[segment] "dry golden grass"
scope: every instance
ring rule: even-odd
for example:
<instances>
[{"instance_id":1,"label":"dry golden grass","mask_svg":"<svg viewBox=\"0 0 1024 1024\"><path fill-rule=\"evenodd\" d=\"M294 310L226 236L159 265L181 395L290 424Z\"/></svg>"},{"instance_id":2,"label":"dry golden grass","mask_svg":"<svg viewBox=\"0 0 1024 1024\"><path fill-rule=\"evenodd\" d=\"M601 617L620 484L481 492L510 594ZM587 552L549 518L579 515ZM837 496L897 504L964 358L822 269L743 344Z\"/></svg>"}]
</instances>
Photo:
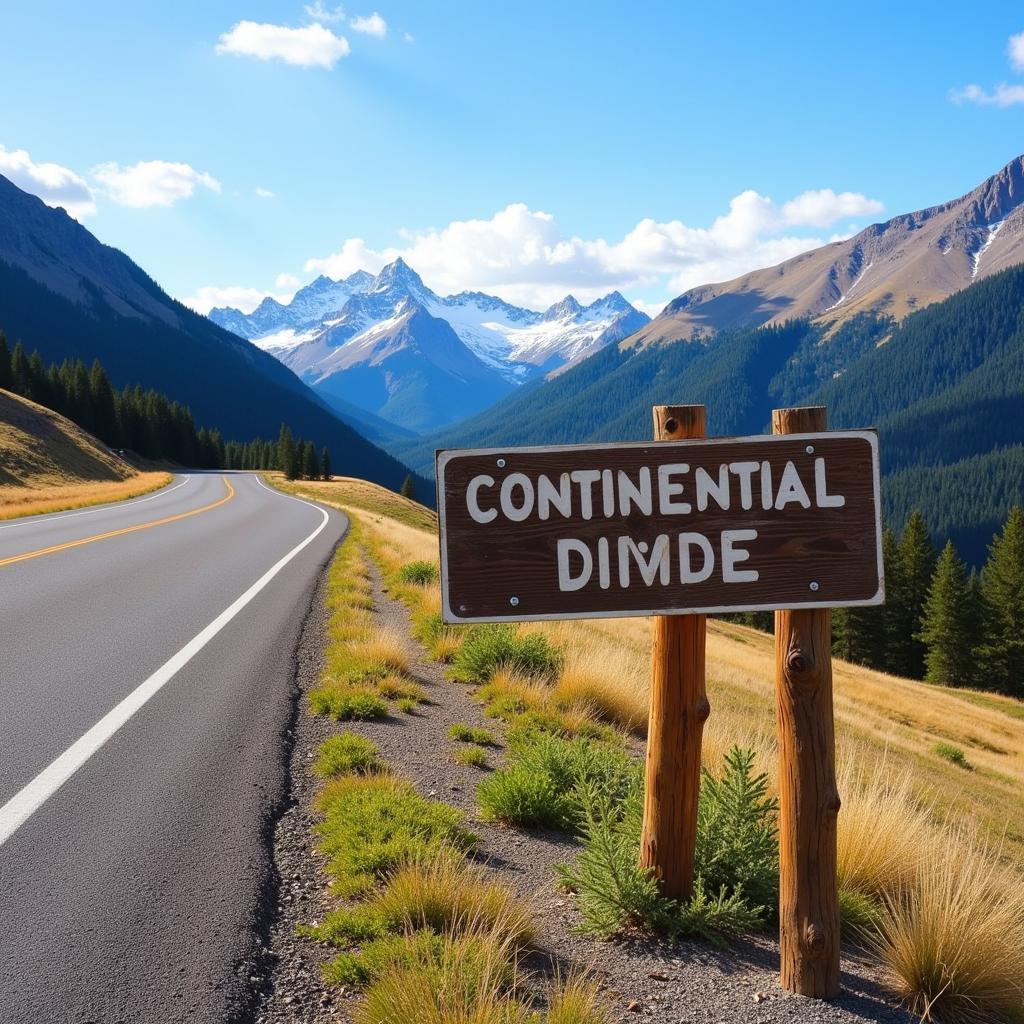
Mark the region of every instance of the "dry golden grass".
<instances>
[{"instance_id":1,"label":"dry golden grass","mask_svg":"<svg viewBox=\"0 0 1024 1024\"><path fill-rule=\"evenodd\" d=\"M171 474L164 472L143 472L124 480L88 483L72 483L40 487L0 486L0 520L24 516L45 514L76 509L134 498L166 486L171 481Z\"/></svg>"},{"instance_id":2,"label":"dry golden grass","mask_svg":"<svg viewBox=\"0 0 1024 1024\"><path fill-rule=\"evenodd\" d=\"M556 979L549 998L549 1007L545 1018L546 1024L612 1024L613 1019L609 1010L601 1001L599 985L595 980L588 980L583 974L575 974L564 980Z\"/></svg>"},{"instance_id":3,"label":"dry golden grass","mask_svg":"<svg viewBox=\"0 0 1024 1024\"><path fill-rule=\"evenodd\" d=\"M405 639L398 633L385 628L378 628L369 631L366 636L350 644L350 653L354 658L371 665L379 666L384 671L405 675L410 672L411 662Z\"/></svg>"},{"instance_id":4,"label":"dry golden grass","mask_svg":"<svg viewBox=\"0 0 1024 1024\"><path fill-rule=\"evenodd\" d=\"M921 1019L954 1024L1013 1024L1024 1020L1024 878L999 866L991 851L978 845L971 837L954 832L933 845L929 856L920 860L908 884L885 897L876 935L868 940L889 971L893 988Z\"/></svg>"},{"instance_id":5,"label":"dry golden grass","mask_svg":"<svg viewBox=\"0 0 1024 1024\"><path fill-rule=\"evenodd\" d=\"M141 473L71 421L49 409L0 389L0 519L64 511L135 497L163 486L172 478L164 472Z\"/></svg>"}]
</instances>

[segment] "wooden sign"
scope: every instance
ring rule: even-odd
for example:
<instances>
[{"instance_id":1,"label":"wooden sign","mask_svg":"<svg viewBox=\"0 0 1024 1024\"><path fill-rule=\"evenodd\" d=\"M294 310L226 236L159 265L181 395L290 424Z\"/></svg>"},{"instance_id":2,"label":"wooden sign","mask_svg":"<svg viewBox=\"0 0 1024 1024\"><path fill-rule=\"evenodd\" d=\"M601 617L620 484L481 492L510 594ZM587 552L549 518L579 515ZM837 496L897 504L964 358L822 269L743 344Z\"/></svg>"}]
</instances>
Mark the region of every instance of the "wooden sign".
<instances>
[{"instance_id":1,"label":"wooden sign","mask_svg":"<svg viewBox=\"0 0 1024 1024\"><path fill-rule=\"evenodd\" d=\"M438 451L436 458L444 622L510 621L881 604L883 598L877 437L873 431L830 432L670 442Z\"/></svg>"}]
</instances>

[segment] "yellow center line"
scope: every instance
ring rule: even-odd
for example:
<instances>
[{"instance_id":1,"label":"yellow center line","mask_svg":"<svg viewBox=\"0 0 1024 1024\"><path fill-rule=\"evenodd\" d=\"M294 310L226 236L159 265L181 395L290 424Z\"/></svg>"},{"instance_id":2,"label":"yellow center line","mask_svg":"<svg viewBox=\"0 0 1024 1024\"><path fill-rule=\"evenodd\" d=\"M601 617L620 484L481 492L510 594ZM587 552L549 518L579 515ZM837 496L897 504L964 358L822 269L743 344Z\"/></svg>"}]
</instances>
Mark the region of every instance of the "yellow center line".
<instances>
[{"instance_id":1,"label":"yellow center line","mask_svg":"<svg viewBox=\"0 0 1024 1024\"><path fill-rule=\"evenodd\" d=\"M188 511L152 521L83 538L5 558L0 560L1 567L59 552L103 540L182 520L216 508L231 500L235 492L228 478L222 478L228 493L222 498L210 504Z\"/></svg>"}]
</instances>

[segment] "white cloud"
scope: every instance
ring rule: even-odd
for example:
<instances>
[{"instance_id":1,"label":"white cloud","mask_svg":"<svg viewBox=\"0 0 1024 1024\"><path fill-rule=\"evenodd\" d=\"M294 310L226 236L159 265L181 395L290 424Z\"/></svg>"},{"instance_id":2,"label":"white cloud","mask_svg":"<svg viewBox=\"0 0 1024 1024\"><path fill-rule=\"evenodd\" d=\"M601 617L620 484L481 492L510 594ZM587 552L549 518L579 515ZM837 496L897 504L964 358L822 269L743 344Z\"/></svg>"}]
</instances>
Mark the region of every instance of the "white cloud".
<instances>
[{"instance_id":1,"label":"white cloud","mask_svg":"<svg viewBox=\"0 0 1024 1024\"><path fill-rule=\"evenodd\" d=\"M354 31L382 38L387 35L388 27L386 22L379 13L374 12L370 15L353 17L349 22L350 26Z\"/></svg>"},{"instance_id":2,"label":"white cloud","mask_svg":"<svg viewBox=\"0 0 1024 1024\"><path fill-rule=\"evenodd\" d=\"M138 208L157 206L170 206L178 200L191 197L198 185L218 193L222 190L220 182L207 173L197 171L188 164L155 160L151 161L141 161L133 165L124 167L114 162L102 164L93 169L92 174L113 201L121 205Z\"/></svg>"},{"instance_id":3,"label":"white cloud","mask_svg":"<svg viewBox=\"0 0 1024 1024\"><path fill-rule=\"evenodd\" d=\"M275 197L275 193L273 191L263 187L258 187L254 189L256 197L263 199L270 199Z\"/></svg>"},{"instance_id":4,"label":"white cloud","mask_svg":"<svg viewBox=\"0 0 1024 1024\"><path fill-rule=\"evenodd\" d=\"M1017 71L1024 72L1024 31L1010 37L1008 44L1008 52L1011 65Z\"/></svg>"},{"instance_id":5,"label":"white cloud","mask_svg":"<svg viewBox=\"0 0 1024 1024\"><path fill-rule=\"evenodd\" d=\"M294 66L333 68L337 61L350 53L350 45L345 37L337 35L322 24L316 23L300 28L241 20L229 31L221 35L215 51L219 54L230 54L254 57L263 60L280 60Z\"/></svg>"},{"instance_id":6,"label":"white cloud","mask_svg":"<svg viewBox=\"0 0 1024 1024\"><path fill-rule=\"evenodd\" d=\"M1024 103L1024 85L1012 85L1005 83L1000 83L993 90L989 91L976 84L971 84L951 92L951 99L957 103L969 102L981 105L990 105L1004 108Z\"/></svg>"},{"instance_id":7,"label":"white cloud","mask_svg":"<svg viewBox=\"0 0 1024 1024\"><path fill-rule=\"evenodd\" d=\"M1009 84L1003 81L990 90L974 83L950 91L950 100L958 104L970 103L1004 108L1024 104L1024 84ZM1015 71L1024 72L1024 31L1009 37L1007 51L1010 65Z\"/></svg>"},{"instance_id":8,"label":"white cloud","mask_svg":"<svg viewBox=\"0 0 1024 1024\"><path fill-rule=\"evenodd\" d=\"M304 6L305 13L314 21L324 23L329 23L343 21L345 17L345 12L343 6L338 6L332 9L326 8L321 0L316 0L313 4Z\"/></svg>"},{"instance_id":9,"label":"white cloud","mask_svg":"<svg viewBox=\"0 0 1024 1024\"><path fill-rule=\"evenodd\" d=\"M74 218L80 220L96 213L95 196L87 181L70 169L55 163L33 161L29 153L23 149L9 150L0 144L0 172L21 189L35 195L51 207L62 207Z\"/></svg>"},{"instance_id":10,"label":"white cloud","mask_svg":"<svg viewBox=\"0 0 1024 1024\"><path fill-rule=\"evenodd\" d=\"M406 43L410 44L414 43L415 39L413 35L410 32L406 31L403 34L403 39Z\"/></svg>"},{"instance_id":11,"label":"white cloud","mask_svg":"<svg viewBox=\"0 0 1024 1024\"><path fill-rule=\"evenodd\" d=\"M357 237L348 239L335 253L306 261L305 270L342 278L358 269L376 271L400 255L441 294L472 288L496 293L509 300L539 309L570 292L589 302L613 288L632 293L664 291L666 301L687 288L732 278L779 262L847 234L824 237L806 233L852 217L872 217L882 211L882 204L861 194L826 190L807 191L780 205L751 189L733 198L727 211L706 228L691 227L678 220L666 222L644 219L619 240L587 239L563 233L550 213L530 210L525 204L511 204L487 220L454 221L443 229L403 233L404 246L376 250Z\"/></svg>"},{"instance_id":12,"label":"white cloud","mask_svg":"<svg viewBox=\"0 0 1024 1024\"><path fill-rule=\"evenodd\" d=\"M197 289L195 294L181 300L185 305L205 315L214 307L233 307L246 314L251 313L266 297L271 297L282 303L288 303L294 295L294 288L287 287L281 292L269 294L263 290L241 286L204 286ZM282 275L278 279L278 287L282 287L280 278L288 275Z\"/></svg>"},{"instance_id":13,"label":"white cloud","mask_svg":"<svg viewBox=\"0 0 1024 1024\"><path fill-rule=\"evenodd\" d=\"M288 273L280 273L275 280L275 285L280 289L290 289L294 290L298 288L300 283L299 279L293 275Z\"/></svg>"}]
</instances>

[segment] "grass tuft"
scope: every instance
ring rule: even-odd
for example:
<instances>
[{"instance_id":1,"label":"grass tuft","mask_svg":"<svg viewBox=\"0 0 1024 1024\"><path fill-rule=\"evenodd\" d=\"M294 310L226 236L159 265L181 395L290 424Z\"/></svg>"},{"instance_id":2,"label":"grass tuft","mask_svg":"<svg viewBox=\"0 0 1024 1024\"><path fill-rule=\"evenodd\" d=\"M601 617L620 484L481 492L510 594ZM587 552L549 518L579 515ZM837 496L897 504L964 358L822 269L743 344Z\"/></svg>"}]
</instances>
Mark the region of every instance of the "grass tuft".
<instances>
[{"instance_id":1,"label":"grass tuft","mask_svg":"<svg viewBox=\"0 0 1024 1024\"><path fill-rule=\"evenodd\" d=\"M492 734L486 730L469 726L464 723L455 723L448 729L448 737L456 741L475 744L481 746L497 746L496 741Z\"/></svg>"},{"instance_id":2,"label":"grass tuft","mask_svg":"<svg viewBox=\"0 0 1024 1024\"><path fill-rule=\"evenodd\" d=\"M313 715L326 715L338 720L368 720L388 717L388 707L384 700L375 692L366 688L327 684L312 690L309 695L310 708Z\"/></svg>"},{"instance_id":3,"label":"grass tuft","mask_svg":"<svg viewBox=\"0 0 1024 1024\"><path fill-rule=\"evenodd\" d=\"M423 560L418 560L403 565L396 574L398 580L403 583L424 586L437 582L439 575L438 567L434 563Z\"/></svg>"},{"instance_id":4,"label":"grass tuft","mask_svg":"<svg viewBox=\"0 0 1024 1024\"><path fill-rule=\"evenodd\" d=\"M457 749L453 755L456 762L460 764L483 769L489 767L487 753L483 748L476 746L468 746Z\"/></svg>"},{"instance_id":5,"label":"grass tuft","mask_svg":"<svg viewBox=\"0 0 1024 1024\"><path fill-rule=\"evenodd\" d=\"M398 699L396 703L400 711L406 714L415 715L418 711L420 702L411 698L404 697Z\"/></svg>"},{"instance_id":6,"label":"grass tuft","mask_svg":"<svg viewBox=\"0 0 1024 1024\"><path fill-rule=\"evenodd\" d=\"M380 750L372 741L353 733L342 733L328 738L320 745L313 768L316 774L325 778L346 774L354 774L367 775L383 771L385 766L380 757Z\"/></svg>"},{"instance_id":7,"label":"grass tuft","mask_svg":"<svg viewBox=\"0 0 1024 1024\"><path fill-rule=\"evenodd\" d=\"M512 669L526 676L552 678L559 670L562 663L562 655L543 633L525 632L510 624L486 624L472 627L468 632L453 663L452 677L465 682L487 682L499 668Z\"/></svg>"},{"instance_id":8,"label":"grass tuft","mask_svg":"<svg viewBox=\"0 0 1024 1024\"><path fill-rule=\"evenodd\" d=\"M476 847L476 837L463 827L464 814L443 803L429 801L418 795L409 783L387 775L362 777L352 776L338 778L327 785L317 801L323 819L316 827L321 837L318 848L328 857L327 869L339 894L350 895L365 892L374 882L401 864L425 859L446 845L467 851Z\"/></svg>"},{"instance_id":9,"label":"grass tuft","mask_svg":"<svg viewBox=\"0 0 1024 1024\"><path fill-rule=\"evenodd\" d=\"M967 758L965 753L962 748L946 742L940 742L933 747L934 753L941 758L963 769L970 771L973 767Z\"/></svg>"},{"instance_id":10,"label":"grass tuft","mask_svg":"<svg viewBox=\"0 0 1024 1024\"><path fill-rule=\"evenodd\" d=\"M598 983L577 973L564 981L559 979L555 983L549 997L545 1024L612 1024L613 1019L607 1007L603 1005L600 999Z\"/></svg>"}]
</instances>

